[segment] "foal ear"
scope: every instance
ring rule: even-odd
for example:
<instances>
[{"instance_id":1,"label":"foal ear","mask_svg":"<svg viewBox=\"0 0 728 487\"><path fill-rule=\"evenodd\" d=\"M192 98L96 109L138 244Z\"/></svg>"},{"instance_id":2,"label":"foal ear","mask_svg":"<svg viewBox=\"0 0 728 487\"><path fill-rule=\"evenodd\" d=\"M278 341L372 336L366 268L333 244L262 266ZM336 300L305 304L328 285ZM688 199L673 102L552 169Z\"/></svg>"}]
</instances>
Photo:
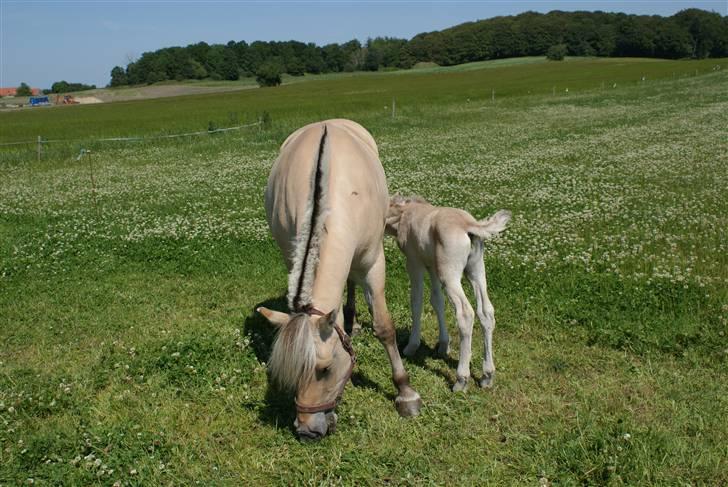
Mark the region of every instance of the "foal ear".
<instances>
[{"instance_id":1,"label":"foal ear","mask_svg":"<svg viewBox=\"0 0 728 487\"><path fill-rule=\"evenodd\" d=\"M287 324L290 319L288 314L276 311L264 307L260 307L255 310L265 317L270 323L276 327L280 327L283 325Z\"/></svg>"},{"instance_id":2,"label":"foal ear","mask_svg":"<svg viewBox=\"0 0 728 487\"><path fill-rule=\"evenodd\" d=\"M390 208L395 207L401 207L405 205L407 201L408 200L404 197L398 194L397 194L390 197L390 201L389 204Z\"/></svg>"},{"instance_id":3,"label":"foal ear","mask_svg":"<svg viewBox=\"0 0 728 487\"><path fill-rule=\"evenodd\" d=\"M335 309L321 317L317 323L321 334L327 335L333 332L333 328L336 322L337 316L337 310Z\"/></svg>"}]
</instances>

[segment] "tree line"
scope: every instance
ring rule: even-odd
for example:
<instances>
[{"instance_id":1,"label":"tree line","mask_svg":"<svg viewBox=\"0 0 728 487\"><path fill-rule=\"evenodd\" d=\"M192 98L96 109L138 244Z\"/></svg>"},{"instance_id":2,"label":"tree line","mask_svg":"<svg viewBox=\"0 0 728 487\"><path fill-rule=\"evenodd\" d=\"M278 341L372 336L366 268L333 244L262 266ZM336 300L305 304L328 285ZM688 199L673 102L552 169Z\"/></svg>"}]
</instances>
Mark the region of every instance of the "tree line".
<instances>
[{"instance_id":1,"label":"tree line","mask_svg":"<svg viewBox=\"0 0 728 487\"><path fill-rule=\"evenodd\" d=\"M63 93L84 91L96 89L96 85L89 85L81 83L68 82L64 80L53 83L50 89L44 89L43 92L45 94L58 94Z\"/></svg>"},{"instance_id":2,"label":"tree line","mask_svg":"<svg viewBox=\"0 0 728 487\"><path fill-rule=\"evenodd\" d=\"M125 68L118 66L112 68L110 86L134 85L169 80L202 79L232 80L256 76L261 84L278 84L282 73L296 75L351 71L375 71L383 69L408 69L420 62L433 62L444 66L476 61L512 57L545 55L556 46L563 54L575 56L610 56L680 58L728 57L728 17L698 9L686 9L670 17L635 15L600 12L571 12L553 11L546 14L531 12L470 22L439 31L418 34L409 40L391 37L377 37L362 44L357 39L341 44L333 43L322 46L295 41L273 42L256 41L249 44L244 41L210 45L204 42L181 47L170 47L144 53L138 60L129 63Z\"/></svg>"}]
</instances>

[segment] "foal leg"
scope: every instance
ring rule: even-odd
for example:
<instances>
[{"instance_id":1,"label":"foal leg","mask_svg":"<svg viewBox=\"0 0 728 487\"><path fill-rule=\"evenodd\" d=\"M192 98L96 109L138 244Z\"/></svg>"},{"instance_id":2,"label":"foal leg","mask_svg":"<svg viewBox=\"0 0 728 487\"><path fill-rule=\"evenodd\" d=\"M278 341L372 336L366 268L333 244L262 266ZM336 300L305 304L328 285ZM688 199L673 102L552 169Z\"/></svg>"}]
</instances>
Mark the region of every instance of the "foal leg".
<instances>
[{"instance_id":1,"label":"foal leg","mask_svg":"<svg viewBox=\"0 0 728 487\"><path fill-rule=\"evenodd\" d=\"M412 357L417 351L421 342L421 317L423 301L424 270L421 264L413 259L407 258L407 269L410 279L411 288L410 293L410 300L412 316L412 329L407 346L403 350L403 354L408 357Z\"/></svg>"},{"instance_id":2,"label":"foal leg","mask_svg":"<svg viewBox=\"0 0 728 487\"><path fill-rule=\"evenodd\" d=\"M356 285L353 280L349 279L347 282L347 296L346 303L343 309L344 319L344 328L347 334L353 336L357 334L361 331L361 327L356 320L356 314L355 297Z\"/></svg>"},{"instance_id":3,"label":"foal leg","mask_svg":"<svg viewBox=\"0 0 728 487\"><path fill-rule=\"evenodd\" d=\"M461 275L443 276L446 292L455 310L460 339L460 348L457 372L457 380L453 387L454 392L464 391L467 387L470 374L471 346L474 312L463 290L460 280Z\"/></svg>"},{"instance_id":4,"label":"foal leg","mask_svg":"<svg viewBox=\"0 0 728 487\"><path fill-rule=\"evenodd\" d=\"M364 282L365 290L365 295L371 307L375 334L383 345L388 355L391 364L393 381L398 390L398 395L395 401L396 408L401 416L414 416L418 414L422 404L420 396L409 384L408 374L405 370L398 350L396 341L395 328L388 310L384 293L385 283L385 259L383 249L380 245L379 254L374 265L368 272Z\"/></svg>"},{"instance_id":5,"label":"foal leg","mask_svg":"<svg viewBox=\"0 0 728 487\"><path fill-rule=\"evenodd\" d=\"M437 353L443 357L447 357L450 350L449 343L450 341L445 321L444 298L442 292L442 284L434 271L430 273L431 291L430 302L437 315L439 330L439 336L437 346Z\"/></svg>"},{"instance_id":6,"label":"foal leg","mask_svg":"<svg viewBox=\"0 0 728 487\"><path fill-rule=\"evenodd\" d=\"M487 294L487 284L485 270L483 261L482 242L480 245L480 252L473 252L466 268L466 274L472 285L477 304L476 308L476 312L484 333L484 343L483 376L479 383L482 388L492 387L495 376L495 368L493 358L493 354L492 337L495 325L494 308Z\"/></svg>"}]
</instances>

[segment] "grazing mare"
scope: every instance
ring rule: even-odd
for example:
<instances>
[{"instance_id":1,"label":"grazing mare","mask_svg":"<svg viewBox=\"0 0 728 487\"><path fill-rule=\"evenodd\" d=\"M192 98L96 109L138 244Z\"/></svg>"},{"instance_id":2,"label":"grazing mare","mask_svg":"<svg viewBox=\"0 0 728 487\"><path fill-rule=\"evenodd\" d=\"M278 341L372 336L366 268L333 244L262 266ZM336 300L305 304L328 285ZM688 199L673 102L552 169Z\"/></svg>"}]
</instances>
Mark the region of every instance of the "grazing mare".
<instances>
[{"instance_id":1,"label":"grazing mare","mask_svg":"<svg viewBox=\"0 0 728 487\"><path fill-rule=\"evenodd\" d=\"M347 284L362 286L373 318L374 331L389 356L394 384L399 391L394 404L401 416L417 415L422 404L420 396L410 385L396 345L395 331L385 299L385 260L382 243L389 198L385 176L373 138L362 126L349 120L335 119L308 125L291 134L283 144L271 171L265 194L265 207L270 230L280 248L289 271L287 296L290 314L259 308L259 312L279 329L268 364L271 378L285 391L295 392L297 417L294 425L300 439L319 439L335 428L336 417L333 411L352 372L354 356L348 337L342 330L342 295Z\"/></svg>"}]
</instances>

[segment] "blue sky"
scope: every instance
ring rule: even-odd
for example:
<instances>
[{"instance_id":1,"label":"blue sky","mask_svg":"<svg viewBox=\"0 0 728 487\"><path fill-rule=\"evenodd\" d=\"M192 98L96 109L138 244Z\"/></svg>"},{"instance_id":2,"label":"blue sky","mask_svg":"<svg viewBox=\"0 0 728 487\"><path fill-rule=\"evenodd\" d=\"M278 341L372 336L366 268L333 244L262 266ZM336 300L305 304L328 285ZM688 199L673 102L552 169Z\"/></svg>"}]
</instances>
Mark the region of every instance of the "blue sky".
<instances>
[{"instance_id":1,"label":"blue sky","mask_svg":"<svg viewBox=\"0 0 728 487\"><path fill-rule=\"evenodd\" d=\"M155 1L30 1L0 0L0 86L18 86L22 80L35 87L48 88L55 81L62 80L100 85L108 84L110 70L116 65L123 66L146 51L198 42L225 43L230 40L296 40L321 44L380 36L411 37L417 33L445 28L463 22L532 10L543 12L554 10L597 10L668 16L684 8L695 7L728 15L728 0L696 1L651 0L633 1L499 1L329 1L307 2L285 1Z\"/></svg>"}]
</instances>

